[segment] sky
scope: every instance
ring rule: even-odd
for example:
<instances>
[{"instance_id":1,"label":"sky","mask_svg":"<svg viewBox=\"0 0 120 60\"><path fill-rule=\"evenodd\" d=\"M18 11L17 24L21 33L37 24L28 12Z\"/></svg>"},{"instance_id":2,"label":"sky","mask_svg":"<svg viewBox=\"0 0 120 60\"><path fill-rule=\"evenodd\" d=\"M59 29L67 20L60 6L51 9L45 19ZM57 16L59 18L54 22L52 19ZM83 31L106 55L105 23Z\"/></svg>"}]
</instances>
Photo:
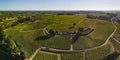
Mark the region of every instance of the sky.
<instances>
[{"instance_id":1,"label":"sky","mask_svg":"<svg viewBox=\"0 0 120 60\"><path fill-rule=\"evenodd\" d=\"M120 10L120 0L0 0L0 10Z\"/></svg>"}]
</instances>

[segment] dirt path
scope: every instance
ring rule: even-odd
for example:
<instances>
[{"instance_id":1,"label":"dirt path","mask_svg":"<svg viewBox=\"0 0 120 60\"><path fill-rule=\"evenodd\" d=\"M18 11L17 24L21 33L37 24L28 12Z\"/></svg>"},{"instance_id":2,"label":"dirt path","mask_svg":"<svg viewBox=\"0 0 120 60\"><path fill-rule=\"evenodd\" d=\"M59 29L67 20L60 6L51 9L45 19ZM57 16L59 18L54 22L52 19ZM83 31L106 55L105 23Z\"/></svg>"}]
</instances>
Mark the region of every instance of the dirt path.
<instances>
[{"instance_id":1,"label":"dirt path","mask_svg":"<svg viewBox=\"0 0 120 60\"><path fill-rule=\"evenodd\" d=\"M84 54L86 54L84 50L83 53L83 60L86 60L86 55Z\"/></svg>"},{"instance_id":2,"label":"dirt path","mask_svg":"<svg viewBox=\"0 0 120 60\"><path fill-rule=\"evenodd\" d=\"M112 38L113 40L120 44L120 42L118 40L113 37Z\"/></svg>"},{"instance_id":3,"label":"dirt path","mask_svg":"<svg viewBox=\"0 0 120 60\"><path fill-rule=\"evenodd\" d=\"M45 35L46 33L49 34L49 33L46 28L48 27L47 25L44 29L43 27L43 31Z\"/></svg>"},{"instance_id":4,"label":"dirt path","mask_svg":"<svg viewBox=\"0 0 120 60\"><path fill-rule=\"evenodd\" d=\"M70 51L73 51L73 44L71 44L70 47Z\"/></svg>"},{"instance_id":5,"label":"dirt path","mask_svg":"<svg viewBox=\"0 0 120 60\"><path fill-rule=\"evenodd\" d=\"M31 54L31 57L27 59L23 59L26 60L33 60L33 59L37 54L39 52L40 48L38 48L33 54L32 56Z\"/></svg>"},{"instance_id":6,"label":"dirt path","mask_svg":"<svg viewBox=\"0 0 120 60\"><path fill-rule=\"evenodd\" d=\"M58 60L62 60L61 57L60 53L59 55L58 53Z\"/></svg>"},{"instance_id":7,"label":"dirt path","mask_svg":"<svg viewBox=\"0 0 120 60\"><path fill-rule=\"evenodd\" d=\"M111 49L110 48L111 53L110 51L111 55L115 50L113 44L110 42L109 41Z\"/></svg>"},{"instance_id":8,"label":"dirt path","mask_svg":"<svg viewBox=\"0 0 120 60\"><path fill-rule=\"evenodd\" d=\"M44 51L40 51L40 48L36 50L30 58L26 59L23 60L33 60L38 53L39 52L48 54L57 55L58 60L61 60L61 55L59 54L48 52Z\"/></svg>"}]
</instances>

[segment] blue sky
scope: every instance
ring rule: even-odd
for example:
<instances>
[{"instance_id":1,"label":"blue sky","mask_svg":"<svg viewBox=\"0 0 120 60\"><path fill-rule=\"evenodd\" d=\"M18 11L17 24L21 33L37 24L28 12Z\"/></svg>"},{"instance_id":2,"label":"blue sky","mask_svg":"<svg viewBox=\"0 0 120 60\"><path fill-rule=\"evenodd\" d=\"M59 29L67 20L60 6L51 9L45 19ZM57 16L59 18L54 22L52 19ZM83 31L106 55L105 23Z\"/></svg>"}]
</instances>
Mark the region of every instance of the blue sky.
<instances>
[{"instance_id":1,"label":"blue sky","mask_svg":"<svg viewBox=\"0 0 120 60\"><path fill-rule=\"evenodd\" d=\"M120 10L120 0L0 0L0 10Z\"/></svg>"}]
</instances>

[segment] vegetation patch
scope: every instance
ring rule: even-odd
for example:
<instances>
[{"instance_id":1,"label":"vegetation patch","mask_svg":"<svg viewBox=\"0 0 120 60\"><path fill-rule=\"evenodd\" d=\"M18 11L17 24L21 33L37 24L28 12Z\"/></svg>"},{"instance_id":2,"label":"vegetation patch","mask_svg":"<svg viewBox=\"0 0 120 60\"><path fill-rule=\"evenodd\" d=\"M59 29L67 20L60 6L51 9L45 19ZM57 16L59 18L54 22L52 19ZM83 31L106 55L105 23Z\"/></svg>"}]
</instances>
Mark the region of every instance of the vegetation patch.
<instances>
[{"instance_id":1,"label":"vegetation patch","mask_svg":"<svg viewBox=\"0 0 120 60\"><path fill-rule=\"evenodd\" d=\"M53 53L54 54L48 53L50 52L45 53L41 51L40 50L33 60L58 60L58 56Z\"/></svg>"}]
</instances>

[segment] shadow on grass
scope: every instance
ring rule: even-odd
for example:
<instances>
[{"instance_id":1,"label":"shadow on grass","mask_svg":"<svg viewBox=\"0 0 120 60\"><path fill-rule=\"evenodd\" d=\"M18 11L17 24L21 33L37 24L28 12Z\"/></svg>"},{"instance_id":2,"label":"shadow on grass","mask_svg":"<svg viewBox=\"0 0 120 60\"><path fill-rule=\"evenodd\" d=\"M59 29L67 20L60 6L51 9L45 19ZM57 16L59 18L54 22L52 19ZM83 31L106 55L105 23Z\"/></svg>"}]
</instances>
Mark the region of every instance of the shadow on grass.
<instances>
[{"instance_id":1,"label":"shadow on grass","mask_svg":"<svg viewBox=\"0 0 120 60\"><path fill-rule=\"evenodd\" d=\"M40 36L34 39L37 41L38 40L46 40L50 38L55 36L56 35L49 34L47 35Z\"/></svg>"},{"instance_id":2,"label":"shadow on grass","mask_svg":"<svg viewBox=\"0 0 120 60\"><path fill-rule=\"evenodd\" d=\"M116 52L113 53L109 55L102 59L105 60L117 60L119 57L120 53Z\"/></svg>"}]
</instances>

